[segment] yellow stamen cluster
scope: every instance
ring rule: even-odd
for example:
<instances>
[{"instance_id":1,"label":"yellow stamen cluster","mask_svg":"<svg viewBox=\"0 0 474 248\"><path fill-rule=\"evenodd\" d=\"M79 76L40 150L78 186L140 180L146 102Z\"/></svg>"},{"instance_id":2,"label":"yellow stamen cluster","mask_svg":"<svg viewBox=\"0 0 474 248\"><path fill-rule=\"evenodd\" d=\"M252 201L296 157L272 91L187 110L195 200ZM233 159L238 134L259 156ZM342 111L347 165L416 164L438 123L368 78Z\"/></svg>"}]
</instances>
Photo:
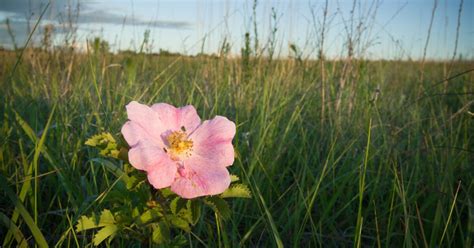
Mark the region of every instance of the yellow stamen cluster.
<instances>
[{"instance_id":1,"label":"yellow stamen cluster","mask_svg":"<svg viewBox=\"0 0 474 248\"><path fill-rule=\"evenodd\" d=\"M180 160L180 156L185 155L189 157L191 154L192 149L193 145L193 141L189 139L188 140L187 134L183 131L175 131L168 135L167 139L169 147L168 147L167 151L170 155L173 160Z\"/></svg>"}]
</instances>

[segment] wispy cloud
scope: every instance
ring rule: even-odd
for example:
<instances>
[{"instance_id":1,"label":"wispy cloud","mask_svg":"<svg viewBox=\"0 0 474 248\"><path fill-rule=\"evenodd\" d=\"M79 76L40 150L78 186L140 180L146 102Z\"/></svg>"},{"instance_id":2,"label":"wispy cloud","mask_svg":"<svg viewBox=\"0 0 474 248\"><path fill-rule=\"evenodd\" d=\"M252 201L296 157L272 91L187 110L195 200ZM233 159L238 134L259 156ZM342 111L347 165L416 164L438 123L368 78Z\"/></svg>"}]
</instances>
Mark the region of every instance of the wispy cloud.
<instances>
[{"instance_id":1,"label":"wispy cloud","mask_svg":"<svg viewBox=\"0 0 474 248\"><path fill-rule=\"evenodd\" d=\"M77 24L95 23L100 24L135 25L144 26L151 28L184 29L192 28L192 23L184 21L162 20L153 20L151 21L145 20L125 14L119 14L107 10L99 9L93 3L95 2L78 2L78 0L57 0L52 2L42 20L59 23L64 21L64 17L70 12L79 11L79 17L73 21ZM28 0L2 0L2 4L0 6L0 12L3 12L4 17L8 16L11 22L21 22L27 19L33 20L37 18L43 9L47 6L48 0L38 0L34 1Z\"/></svg>"},{"instance_id":2,"label":"wispy cloud","mask_svg":"<svg viewBox=\"0 0 474 248\"><path fill-rule=\"evenodd\" d=\"M187 29L192 27L191 23L182 21L169 21L165 20L147 21L136 18L132 18L126 15L122 15L102 10L95 10L93 11L81 13L78 19L78 23L97 23L110 24L129 25L133 25L146 26L160 28L183 29Z\"/></svg>"}]
</instances>

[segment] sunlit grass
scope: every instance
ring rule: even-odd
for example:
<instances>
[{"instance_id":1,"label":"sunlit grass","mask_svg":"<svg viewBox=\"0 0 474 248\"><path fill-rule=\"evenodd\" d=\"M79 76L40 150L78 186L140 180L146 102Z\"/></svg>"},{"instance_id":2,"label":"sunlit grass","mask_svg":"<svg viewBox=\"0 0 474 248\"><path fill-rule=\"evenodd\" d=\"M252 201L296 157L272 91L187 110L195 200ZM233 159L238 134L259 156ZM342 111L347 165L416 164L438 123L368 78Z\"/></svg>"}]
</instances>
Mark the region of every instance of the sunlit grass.
<instances>
[{"instance_id":1,"label":"sunlit grass","mask_svg":"<svg viewBox=\"0 0 474 248\"><path fill-rule=\"evenodd\" d=\"M237 134L234 141L238 156L230 171L239 176L252 189L253 199L232 201L233 216L228 221L217 224L218 218L199 223L187 237L192 245L273 247L278 246L347 246L360 244L364 246L428 246L471 247L474 234L473 199L474 192L473 109L474 75L471 71L443 83L445 62L424 64L424 77L421 83L418 62L382 61L326 61L323 73L319 61L249 59L246 66L241 59L209 57L173 57L132 54L115 55L99 51L83 54L59 50L50 53L26 50L22 61L11 75L17 59L13 52L3 51L0 66L1 130L0 171L3 176L0 209L2 246L17 245L25 237L27 243L40 242L42 235L50 246L83 246L91 244L91 234L75 233L74 226L79 216L108 204L105 198L117 179L99 163L97 152L84 145L85 139L106 129L119 137L120 128L126 120L125 105L133 99L144 103L167 102L176 105L193 104L204 119L223 114L237 124ZM456 62L452 75L473 68L473 62ZM123 238L114 241L113 245L130 246L132 241ZM343 73L346 63L351 63L351 74ZM325 102L321 101L321 92L325 93ZM340 87L341 80L345 80L345 88ZM322 85L322 72L326 81Z\"/></svg>"}]
</instances>

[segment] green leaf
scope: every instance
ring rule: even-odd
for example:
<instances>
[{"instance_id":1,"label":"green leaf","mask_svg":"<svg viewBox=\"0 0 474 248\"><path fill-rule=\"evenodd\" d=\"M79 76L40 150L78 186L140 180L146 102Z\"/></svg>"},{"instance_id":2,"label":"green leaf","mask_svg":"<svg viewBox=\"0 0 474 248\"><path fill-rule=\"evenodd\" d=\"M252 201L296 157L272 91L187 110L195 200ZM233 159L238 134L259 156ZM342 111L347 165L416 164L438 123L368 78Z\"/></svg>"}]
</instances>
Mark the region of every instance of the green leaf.
<instances>
[{"instance_id":1,"label":"green leaf","mask_svg":"<svg viewBox=\"0 0 474 248\"><path fill-rule=\"evenodd\" d=\"M191 222L192 225L196 225L200 218L201 214L201 205L202 207L201 201L193 200L189 201L188 202L188 209L190 209L192 217Z\"/></svg>"},{"instance_id":2,"label":"green leaf","mask_svg":"<svg viewBox=\"0 0 474 248\"><path fill-rule=\"evenodd\" d=\"M193 220L193 218L192 214L191 209L187 208L185 208L179 212L178 215L180 217L185 220L190 224L192 224Z\"/></svg>"},{"instance_id":3,"label":"green leaf","mask_svg":"<svg viewBox=\"0 0 474 248\"><path fill-rule=\"evenodd\" d=\"M225 198L229 198L233 197L234 198L251 198L251 193L247 186L243 184L235 184L233 185L232 185L225 191L220 195L220 197Z\"/></svg>"},{"instance_id":4,"label":"green leaf","mask_svg":"<svg viewBox=\"0 0 474 248\"><path fill-rule=\"evenodd\" d=\"M86 145L100 149L100 153L101 155L115 158L118 158L120 151L117 147L117 143L116 141L111 134L107 132L104 132L93 136L86 141L85 144Z\"/></svg>"},{"instance_id":5,"label":"green leaf","mask_svg":"<svg viewBox=\"0 0 474 248\"><path fill-rule=\"evenodd\" d=\"M100 230L96 233L93 239L94 245L97 246L107 238L109 238L110 237L112 239L114 237L118 230L118 227L115 225L106 225Z\"/></svg>"},{"instance_id":6,"label":"green leaf","mask_svg":"<svg viewBox=\"0 0 474 248\"><path fill-rule=\"evenodd\" d=\"M186 207L188 201L180 197L176 197L171 201L170 206L171 212L176 215L177 214Z\"/></svg>"},{"instance_id":7,"label":"green leaf","mask_svg":"<svg viewBox=\"0 0 474 248\"><path fill-rule=\"evenodd\" d=\"M136 223L140 225L140 224L143 225L157 220L163 217L163 210L159 207L155 207L146 211L137 219Z\"/></svg>"},{"instance_id":8,"label":"green leaf","mask_svg":"<svg viewBox=\"0 0 474 248\"><path fill-rule=\"evenodd\" d=\"M76 226L76 231L78 232L90 229L102 227L109 225L114 225L115 223L115 219L113 215L110 210L106 209L102 211L102 212L99 219L99 221L97 224L97 219L94 215L90 217L84 216L80 217Z\"/></svg>"},{"instance_id":9,"label":"green leaf","mask_svg":"<svg viewBox=\"0 0 474 248\"><path fill-rule=\"evenodd\" d=\"M126 184L126 188L129 190L133 190L137 189L144 183L148 181L147 178L146 173L140 172L133 169L128 169L126 168L131 166L128 164L124 164L124 174L128 176L126 177L122 177L122 179Z\"/></svg>"},{"instance_id":10,"label":"green leaf","mask_svg":"<svg viewBox=\"0 0 474 248\"><path fill-rule=\"evenodd\" d=\"M106 209L101 212L98 223L96 216L92 215L91 217L83 216L80 217L76 226L76 231L78 232L86 230L91 229L102 227L95 235L93 239L94 245L97 246L107 238L112 239L115 235L119 228L115 224L115 218L113 214L110 210Z\"/></svg>"},{"instance_id":11,"label":"green leaf","mask_svg":"<svg viewBox=\"0 0 474 248\"><path fill-rule=\"evenodd\" d=\"M144 182L143 180L139 180L136 176L130 176L128 177L124 177L123 179L126 184L126 188L129 190L135 188L140 185L140 183Z\"/></svg>"},{"instance_id":12,"label":"green leaf","mask_svg":"<svg viewBox=\"0 0 474 248\"><path fill-rule=\"evenodd\" d=\"M167 225L163 222L159 222L158 224L153 225L152 241L157 244L161 244L169 240L170 236L170 231Z\"/></svg>"},{"instance_id":13,"label":"green leaf","mask_svg":"<svg viewBox=\"0 0 474 248\"><path fill-rule=\"evenodd\" d=\"M170 207L172 214L185 220L190 224L193 223L193 215L190 207L190 203L191 201L184 199L180 197L176 197L171 201L170 206Z\"/></svg>"},{"instance_id":14,"label":"green leaf","mask_svg":"<svg viewBox=\"0 0 474 248\"><path fill-rule=\"evenodd\" d=\"M136 218L140 216L140 210L136 207L134 207L131 214L132 216L132 218Z\"/></svg>"},{"instance_id":15,"label":"green leaf","mask_svg":"<svg viewBox=\"0 0 474 248\"><path fill-rule=\"evenodd\" d=\"M81 216L78 221L78 222L76 226L76 231L79 232L90 229L96 228L98 227L96 223L95 222L95 218L93 217Z\"/></svg>"},{"instance_id":16,"label":"green leaf","mask_svg":"<svg viewBox=\"0 0 474 248\"><path fill-rule=\"evenodd\" d=\"M106 146L110 144L116 144L116 141L110 133L106 132L102 132L102 133L94 135L88 139L85 143L86 145L94 147L99 146Z\"/></svg>"},{"instance_id":17,"label":"green leaf","mask_svg":"<svg viewBox=\"0 0 474 248\"><path fill-rule=\"evenodd\" d=\"M230 174L231 182L235 182L240 180L238 176L236 175Z\"/></svg>"},{"instance_id":18,"label":"green leaf","mask_svg":"<svg viewBox=\"0 0 474 248\"><path fill-rule=\"evenodd\" d=\"M90 138L86 140L85 145L87 145L93 147L97 146L99 144L97 138L96 140L94 136L93 136L91 137Z\"/></svg>"},{"instance_id":19,"label":"green leaf","mask_svg":"<svg viewBox=\"0 0 474 248\"><path fill-rule=\"evenodd\" d=\"M188 222L184 219L176 215L168 215L167 217L172 226L176 227L183 230L190 233L191 229Z\"/></svg>"},{"instance_id":20,"label":"green leaf","mask_svg":"<svg viewBox=\"0 0 474 248\"><path fill-rule=\"evenodd\" d=\"M187 246L189 246L187 238L183 235L180 234L180 235L173 236L175 237L170 241L169 246L171 248L179 248Z\"/></svg>"},{"instance_id":21,"label":"green leaf","mask_svg":"<svg viewBox=\"0 0 474 248\"><path fill-rule=\"evenodd\" d=\"M170 188L165 188L160 190L162 195L166 198L167 198L172 195L177 195L173 192L172 192Z\"/></svg>"},{"instance_id":22,"label":"green leaf","mask_svg":"<svg viewBox=\"0 0 474 248\"><path fill-rule=\"evenodd\" d=\"M209 197L205 199L205 203L209 206L218 214L224 219L228 219L230 217L231 213L230 209L226 201L223 199L219 197L213 196L214 197Z\"/></svg>"},{"instance_id":23,"label":"green leaf","mask_svg":"<svg viewBox=\"0 0 474 248\"><path fill-rule=\"evenodd\" d=\"M115 219L111 211L107 209L106 209L102 211L99 222L99 226L115 224Z\"/></svg>"}]
</instances>

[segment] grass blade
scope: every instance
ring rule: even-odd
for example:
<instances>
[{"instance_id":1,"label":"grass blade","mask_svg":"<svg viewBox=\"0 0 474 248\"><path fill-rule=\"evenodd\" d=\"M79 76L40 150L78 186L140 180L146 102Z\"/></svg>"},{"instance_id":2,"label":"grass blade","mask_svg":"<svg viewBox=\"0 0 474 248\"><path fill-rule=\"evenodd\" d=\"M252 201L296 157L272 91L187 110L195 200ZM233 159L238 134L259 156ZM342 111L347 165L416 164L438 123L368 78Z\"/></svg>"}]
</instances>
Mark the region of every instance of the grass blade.
<instances>
[{"instance_id":1,"label":"grass blade","mask_svg":"<svg viewBox=\"0 0 474 248\"><path fill-rule=\"evenodd\" d=\"M17 242L17 246L20 247L28 247L24 236L20 229L15 225L15 223L4 214L1 211L0 214L0 222L4 224L8 229L8 230L12 232L14 237Z\"/></svg>"},{"instance_id":2,"label":"grass blade","mask_svg":"<svg viewBox=\"0 0 474 248\"><path fill-rule=\"evenodd\" d=\"M0 174L0 188L6 193L12 204L17 210L18 208L19 213L23 218L25 222L29 228L39 247L48 247L48 245L42 233L25 207L18 198L17 196L10 188L7 184L7 178Z\"/></svg>"}]
</instances>

